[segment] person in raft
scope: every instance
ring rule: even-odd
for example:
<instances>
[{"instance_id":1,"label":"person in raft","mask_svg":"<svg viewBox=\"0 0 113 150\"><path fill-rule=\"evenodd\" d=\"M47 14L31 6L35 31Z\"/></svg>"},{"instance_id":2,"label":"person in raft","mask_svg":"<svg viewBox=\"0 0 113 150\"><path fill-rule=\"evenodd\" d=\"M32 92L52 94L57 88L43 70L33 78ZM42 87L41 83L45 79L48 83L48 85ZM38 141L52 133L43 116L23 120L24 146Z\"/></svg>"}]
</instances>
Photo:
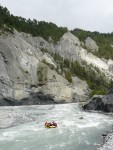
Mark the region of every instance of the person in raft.
<instances>
[{"instance_id":1,"label":"person in raft","mask_svg":"<svg viewBox=\"0 0 113 150\"><path fill-rule=\"evenodd\" d=\"M46 127L54 126L57 127L57 123L55 123L54 121L52 122L47 123L46 121L45 126Z\"/></svg>"},{"instance_id":2,"label":"person in raft","mask_svg":"<svg viewBox=\"0 0 113 150\"><path fill-rule=\"evenodd\" d=\"M52 124L53 126L57 126L57 123L53 121Z\"/></svg>"}]
</instances>

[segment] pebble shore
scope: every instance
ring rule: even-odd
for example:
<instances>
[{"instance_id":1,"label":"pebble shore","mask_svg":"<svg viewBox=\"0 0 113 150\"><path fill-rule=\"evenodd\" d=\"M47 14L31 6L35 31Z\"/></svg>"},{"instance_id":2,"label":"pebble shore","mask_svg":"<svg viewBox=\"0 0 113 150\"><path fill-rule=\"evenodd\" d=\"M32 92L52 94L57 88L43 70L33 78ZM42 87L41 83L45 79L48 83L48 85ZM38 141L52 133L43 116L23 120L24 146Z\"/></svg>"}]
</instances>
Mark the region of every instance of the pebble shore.
<instances>
[{"instance_id":1,"label":"pebble shore","mask_svg":"<svg viewBox=\"0 0 113 150\"><path fill-rule=\"evenodd\" d=\"M102 147L97 149L98 150L113 150L113 131L109 132L106 136L104 140L104 143Z\"/></svg>"},{"instance_id":2,"label":"pebble shore","mask_svg":"<svg viewBox=\"0 0 113 150\"><path fill-rule=\"evenodd\" d=\"M9 127L14 126L27 122L33 121L36 119L34 118L29 115L25 113L17 113L13 111L6 110L4 111L5 110L0 110L0 129L4 128L8 128Z\"/></svg>"}]
</instances>

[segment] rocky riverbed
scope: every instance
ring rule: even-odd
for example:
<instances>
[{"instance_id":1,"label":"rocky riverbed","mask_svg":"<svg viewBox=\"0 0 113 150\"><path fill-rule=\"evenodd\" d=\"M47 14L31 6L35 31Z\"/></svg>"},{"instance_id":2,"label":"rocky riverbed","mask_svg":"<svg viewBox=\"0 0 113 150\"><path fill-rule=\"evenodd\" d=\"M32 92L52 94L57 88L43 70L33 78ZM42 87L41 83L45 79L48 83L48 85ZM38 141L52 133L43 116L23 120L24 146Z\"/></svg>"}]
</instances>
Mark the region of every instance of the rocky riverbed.
<instances>
[{"instance_id":1,"label":"rocky riverbed","mask_svg":"<svg viewBox=\"0 0 113 150\"><path fill-rule=\"evenodd\" d=\"M104 140L104 145L100 148L97 150L113 150L113 131L112 131L110 132L106 135L106 136Z\"/></svg>"},{"instance_id":2,"label":"rocky riverbed","mask_svg":"<svg viewBox=\"0 0 113 150\"><path fill-rule=\"evenodd\" d=\"M19 112L17 108L17 111L16 108L9 109L6 107L2 107L4 108L0 108L0 128L8 128L13 126L17 126L17 125L29 122L35 121L38 115L42 113L36 113L38 112L32 111L27 112L25 111L24 113L20 111ZM29 109L29 106L27 106L27 109ZM23 109L26 107L21 108Z\"/></svg>"}]
</instances>

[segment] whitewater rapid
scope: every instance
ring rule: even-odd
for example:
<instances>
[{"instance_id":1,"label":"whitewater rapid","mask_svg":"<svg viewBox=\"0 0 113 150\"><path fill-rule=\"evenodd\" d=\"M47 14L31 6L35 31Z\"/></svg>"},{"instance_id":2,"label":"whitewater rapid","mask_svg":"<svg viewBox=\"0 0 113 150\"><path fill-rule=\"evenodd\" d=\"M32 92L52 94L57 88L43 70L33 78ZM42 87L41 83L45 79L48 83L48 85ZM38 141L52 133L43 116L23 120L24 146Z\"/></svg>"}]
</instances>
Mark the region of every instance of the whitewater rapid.
<instances>
[{"instance_id":1,"label":"whitewater rapid","mask_svg":"<svg viewBox=\"0 0 113 150\"><path fill-rule=\"evenodd\" d=\"M5 112L10 111L10 115L13 114L13 120L11 126L8 128L0 129L0 150L96 150L102 142L102 133L109 131L112 127L113 121L113 117L98 113L93 113L85 112L77 106L79 105L77 104L62 104L60 105L47 105L29 106L7 107L1 107L0 110ZM48 129L44 127L44 123L47 121L56 121L58 125L58 127L53 129Z\"/></svg>"}]
</instances>

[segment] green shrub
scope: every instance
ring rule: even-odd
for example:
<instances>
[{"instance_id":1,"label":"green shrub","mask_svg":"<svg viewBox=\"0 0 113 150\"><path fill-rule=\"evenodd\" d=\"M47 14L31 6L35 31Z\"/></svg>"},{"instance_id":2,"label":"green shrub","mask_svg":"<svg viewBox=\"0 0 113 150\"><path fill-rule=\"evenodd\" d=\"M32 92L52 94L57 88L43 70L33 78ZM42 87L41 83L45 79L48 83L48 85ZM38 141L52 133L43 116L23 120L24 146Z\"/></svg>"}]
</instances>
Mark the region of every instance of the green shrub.
<instances>
[{"instance_id":1,"label":"green shrub","mask_svg":"<svg viewBox=\"0 0 113 150\"><path fill-rule=\"evenodd\" d=\"M43 58L42 63L43 63L50 67L50 69L54 70L55 69L54 65L53 65L49 63L44 59Z\"/></svg>"},{"instance_id":2,"label":"green shrub","mask_svg":"<svg viewBox=\"0 0 113 150\"><path fill-rule=\"evenodd\" d=\"M66 71L65 73L65 77L71 84L72 82L72 76L70 71Z\"/></svg>"},{"instance_id":3,"label":"green shrub","mask_svg":"<svg viewBox=\"0 0 113 150\"><path fill-rule=\"evenodd\" d=\"M99 89L95 89L91 91L93 92L90 93L90 97L92 97L94 95L107 95L108 93L108 91L103 89L97 90Z\"/></svg>"},{"instance_id":4,"label":"green shrub","mask_svg":"<svg viewBox=\"0 0 113 150\"><path fill-rule=\"evenodd\" d=\"M47 68L45 67L40 67L37 72L37 80L40 82L38 83L45 84L47 81Z\"/></svg>"}]
</instances>

